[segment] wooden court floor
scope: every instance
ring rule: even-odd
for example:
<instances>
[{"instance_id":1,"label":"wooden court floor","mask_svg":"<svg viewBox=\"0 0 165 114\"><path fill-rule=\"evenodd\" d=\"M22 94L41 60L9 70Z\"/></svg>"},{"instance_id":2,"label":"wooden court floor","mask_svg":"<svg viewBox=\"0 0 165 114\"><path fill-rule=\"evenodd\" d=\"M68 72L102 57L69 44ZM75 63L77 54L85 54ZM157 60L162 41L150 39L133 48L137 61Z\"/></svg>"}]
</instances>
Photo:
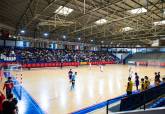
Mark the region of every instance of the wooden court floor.
<instances>
[{"instance_id":1,"label":"wooden court floor","mask_svg":"<svg viewBox=\"0 0 165 114\"><path fill-rule=\"evenodd\" d=\"M38 69L24 70L22 71L23 77L23 85L25 88L30 94L37 102L42 109L48 114L66 114L71 112L76 111L81 109L92 105L106 100L109 99L114 98L125 93L128 75L129 75L129 70L130 66L126 65L105 65L103 68L103 72L100 71L99 66L92 66L92 69L90 70L89 66L73 67L66 67L61 70L60 68L44 68ZM132 71L139 73L140 78L145 76L146 75L150 77L152 80L154 77L154 72L156 72L160 71L161 75L165 74L165 68L155 67L144 67L140 66L136 67L132 66L131 65ZM68 72L70 68L74 71L78 72L78 76L76 78L76 82L75 87L72 91L71 89L71 85L68 78ZM26 106L20 106L20 113L22 109L27 107Z\"/></svg>"}]
</instances>

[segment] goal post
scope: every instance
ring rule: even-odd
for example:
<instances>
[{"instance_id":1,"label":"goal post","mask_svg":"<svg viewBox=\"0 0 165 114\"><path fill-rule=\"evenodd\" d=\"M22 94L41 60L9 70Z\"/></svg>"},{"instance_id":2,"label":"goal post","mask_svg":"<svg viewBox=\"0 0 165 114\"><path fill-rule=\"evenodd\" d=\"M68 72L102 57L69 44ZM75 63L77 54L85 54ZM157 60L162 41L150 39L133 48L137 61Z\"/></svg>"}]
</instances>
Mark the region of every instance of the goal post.
<instances>
[{"instance_id":1,"label":"goal post","mask_svg":"<svg viewBox=\"0 0 165 114\"><path fill-rule=\"evenodd\" d=\"M7 69L13 71L23 72L22 71L22 65L20 64L8 64Z\"/></svg>"}]
</instances>

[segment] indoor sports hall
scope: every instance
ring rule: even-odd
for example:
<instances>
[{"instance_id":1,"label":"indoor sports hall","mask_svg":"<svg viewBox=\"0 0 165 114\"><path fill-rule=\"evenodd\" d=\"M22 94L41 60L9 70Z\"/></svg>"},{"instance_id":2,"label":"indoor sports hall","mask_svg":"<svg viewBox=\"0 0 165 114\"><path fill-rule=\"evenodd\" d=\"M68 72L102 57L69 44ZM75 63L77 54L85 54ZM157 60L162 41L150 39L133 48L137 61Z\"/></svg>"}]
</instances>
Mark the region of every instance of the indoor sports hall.
<instances>
[{"instance_id":1,"label":"indoor sports hall","mask_svg":"<svg viewBox=\"0 0 165 114\"><path fill-rule=\"evenodd\" d=\"M164 114L165 110L165 20L165 0L1 0L0 3L0 114Z\"/></svg>"}]
</instances>

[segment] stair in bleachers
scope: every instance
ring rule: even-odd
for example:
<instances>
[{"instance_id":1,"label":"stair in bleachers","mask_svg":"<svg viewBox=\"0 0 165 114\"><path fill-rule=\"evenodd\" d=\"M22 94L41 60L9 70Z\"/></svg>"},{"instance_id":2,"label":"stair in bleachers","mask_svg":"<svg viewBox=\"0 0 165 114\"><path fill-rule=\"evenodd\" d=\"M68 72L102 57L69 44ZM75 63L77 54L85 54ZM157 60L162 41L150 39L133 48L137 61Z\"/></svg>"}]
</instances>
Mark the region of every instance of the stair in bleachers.
<instances>
[{"instance_id":1,"label":"stair in bleachers","mask_svg":"<svg viewBox=\"0 0 165 114\"><path fill-rule=\"evenodd\" d=\"M161 98L157 100L148 107L150 108L154 108L161 107L165 107L165 98Z\"/></svg>"}]
</instances>

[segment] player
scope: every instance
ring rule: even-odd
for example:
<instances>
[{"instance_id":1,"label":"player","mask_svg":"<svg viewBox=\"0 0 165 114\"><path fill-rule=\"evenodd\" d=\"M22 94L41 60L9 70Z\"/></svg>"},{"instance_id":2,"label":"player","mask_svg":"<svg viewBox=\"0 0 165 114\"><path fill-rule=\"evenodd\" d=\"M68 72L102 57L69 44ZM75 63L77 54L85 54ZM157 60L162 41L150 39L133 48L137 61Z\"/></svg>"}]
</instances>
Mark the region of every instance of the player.
<instances>
[{"instance_id":1,"label":"player","mask_svg":"<svg viewBox=\"0 0 165 114\"><path fill-rule=\"evenodd\" d=\"M63 67L63 61L65 60L61 59L61 70Z\"/></svg>"},{"instance_id":2,"label":"player","mask_svg":"<svg viewBox=\"0 0 165 114\"><path fill-rule=\"evenodd\" d=\"M133 78L132 77L133 72L131 66L129 69L129 77Z\"/></svg>"},{"instance_id":3,"label":"player","mask_svg":"<svg viewBox=\"0 0 165 114\"><path fill-rule=\"evenodd\" d=\"M141 80L141 92L146 90L145 89L145 87L146 89L144 79L143 77Z\"/></svg>"},{"instance_id":4,"label":"player","mask_svg":"<svg viewBox=\"0 0 165 114\"><path fill-rule=\"evenodd\" d=\"M157 73L158 81L161 82L160 77L160 72Z\"/></svg>"},{"instance_id":5,"label":"player","mask_svg":"<svg viewBox=\"0 0 165 114\"><path fill-rule=\"evenodd\" d=\"M100 71L103 72L103 65L100 65Z\"/></svg>"},{"instance_id":6,"label":"player","mask_svg":"<svg viewBox=\"0 0 165 114\"><path fill-rule=\"evenodd\" d=\"M140 89L138 88L139 86L139 77L137 73L135 71L135 82L136 90Z\"/></svg>"},{"instance_id":7,"label":"player","mask_svg":"<svg viewBox=\"0 0 165 114\"><path fill-rule=\"evenodd\" d=\"M148 76L145 76L145 90L149 89L150 83L149 78L148 80Z\"/></svg>"},{"instance_id":8,"label":"player","mask_svg":"<svg viewBox=\"0 0 165 114\"><path fill-rule=\"evenodd\" d=\"M68 73L69 79L71 83L72 74L73 74L72 69L71 68L70 71Z\"/></svg>"},{"instance_id":9,"label":"player","mask_svg":"<svg viewBox=\"0 0 165 114\"><path fill-rule=\"evenodd\" d=\"M91 62L90 61L89 63L90 71L92 66Z\"/></svg>"},{"instance_id":10,"label":"player","mask_svg":"<svg viewBox=\"0 0 165 114\"><path fill-rule=\"evenodd\" d=\"M158 86L160 85L160 71L159 73L155 72L155 85Z\"/></svg>"},{"instance_id":11,"label":"player","mask_svg":"<svg viewBox=\"0 0 165 114\"><path fill-rule=\"evenodd\" d=\"M129 72L131 72L131 67L129 67Z\"/></svg>"},{"instance_id":12,"label":"player","mask_svg":"<svg viewBox=\"0 0 165 114\"><path fill-rule=\"evenodd\" d=\"M75 85L75 79L77 76L77 72L76 72L72 75L71 82L72 86L71 84L71 90L74 89Z\"/></svg>"},{"instance_id":13,"label":"player","mask_svg":"<svg viewBox=\"0 0 165 114\"><path fill-rule=\"evenodd\" d=\"M126 88L127 95L131 95L132 93L133 86L133 82L131 81L131 77L128 77L127 90Z\"/></svg>"},{"instance_id":14,"label":"player","mask_svg":"<svg viewBox=\"0 0 165 114\"><path fill-rule=\"evenodd\" d=\"M14 87L14 84L11 77L10 78L9 76L7 81L5 81L3 88L4 91L6 88L6 97L7 99L9 95L12 94L12 91Z\"/></svg>"}]
</instances>

